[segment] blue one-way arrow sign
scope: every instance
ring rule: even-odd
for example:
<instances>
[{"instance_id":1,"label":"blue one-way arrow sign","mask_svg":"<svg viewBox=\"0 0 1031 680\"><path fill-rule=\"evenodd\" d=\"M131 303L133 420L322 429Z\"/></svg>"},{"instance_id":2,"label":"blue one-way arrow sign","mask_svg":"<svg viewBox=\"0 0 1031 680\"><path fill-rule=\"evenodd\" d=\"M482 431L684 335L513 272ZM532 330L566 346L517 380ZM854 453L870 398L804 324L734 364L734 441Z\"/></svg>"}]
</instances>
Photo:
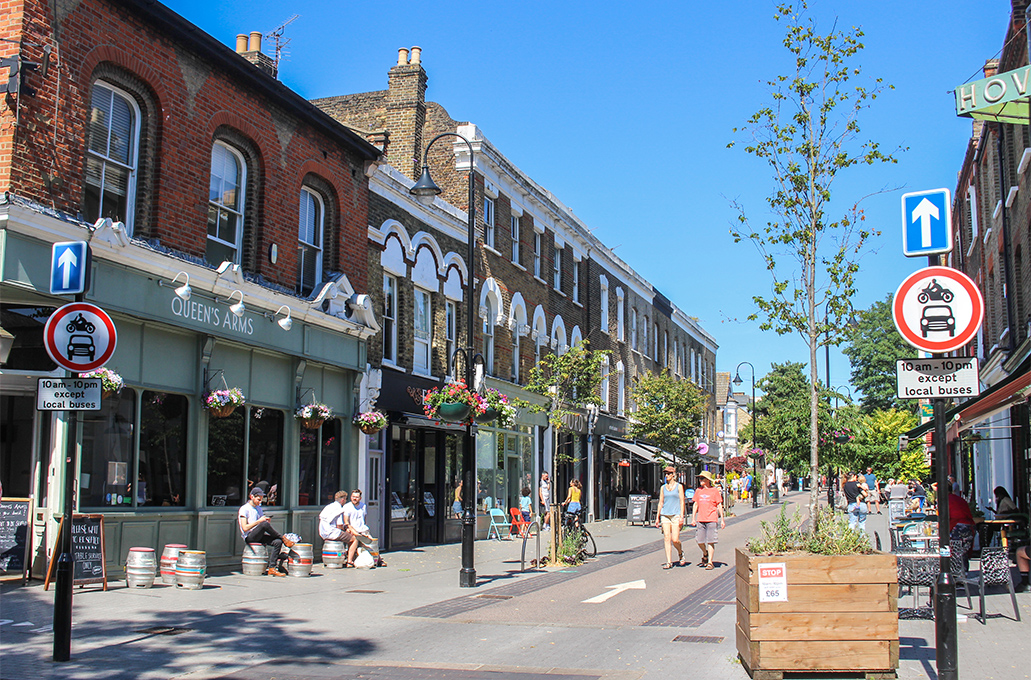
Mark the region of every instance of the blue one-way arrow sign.
<instances>
[{"instance_id":1,"label":"blue one-way arrow sign","mask_svg":"<svg viewBox=\"0 0 1031 680\"><path fill-rule=\"evenodd\" d=\"M83 241L53 243L52 251L51 274L51 294L76 294L83 293L87 287L90 264L89 249L88 244Z\"/></svg>"},{"instance_id":2,"label":"blue one-way arrow sign","mask_svg":"<svg viewBox=\"0 0 1031 680\"><path fill-rule=\"evenodd\" d=\"M952 248L951 209L950 190L943 188L934 190L908 193L902 196L903 236L903 252L908 257L918 257L950 252Z\"/></svg>"}]
</instances>

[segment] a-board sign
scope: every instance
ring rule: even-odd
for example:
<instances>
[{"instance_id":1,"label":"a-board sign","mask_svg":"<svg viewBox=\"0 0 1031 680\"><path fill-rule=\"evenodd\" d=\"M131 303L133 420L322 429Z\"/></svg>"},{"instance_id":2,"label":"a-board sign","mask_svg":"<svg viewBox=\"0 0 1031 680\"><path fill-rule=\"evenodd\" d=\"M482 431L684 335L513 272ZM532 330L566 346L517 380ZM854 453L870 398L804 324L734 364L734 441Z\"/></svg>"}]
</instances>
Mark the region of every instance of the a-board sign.
<instances>
[{"instance_id":1,"label":"a-board sign","mask_svg":"<svg viewBox=\"0 0 1031 680\"><path fill-rule=\"evenodd\" d=\"M948 357L941 358L905 359L897 361L897 396L901 399L921 399L971 397L980 395L980 387L978 361L973 357Z\"/></svg>"},{"instance_id":2,"label":"a-board sign","mask_svg":"<svg viewBox=\"0 0 1031 680\"><path fill-rule=\"evenodd\" d=\"M72 551L74 559L73 585L82 585L100 583L107 589L103 516L98 513L88 515L74 515L72 522ZM56 575L56 563L61 554L58 546L54 551L47 573L43 589L48 588L50 582ZM60 537L64 531L65 520L63 517L58 533Z\"/></svg>"},{"instance_id":3,"label":"a-board sign","mask_svg":"<svg viewBox=\"0 0 1031 680\"><path fill-rule=\"evenodd\" d=\"M31 509L32 499L8 497L0 501L0 576L16 576L23 577L27 568L30 539Z\"/></svg>"},{"instance_id":4,"label":"a-board sign","mask_svg":"<svg viewBox=\"0 0 1031 680\"><path fill-rule=\"evenodd\" d=\"M647 512L649 496L645 495L630 495L628 498L627 523L637 523L635 522L647 523Z\"/></svg>"}]
</instances>

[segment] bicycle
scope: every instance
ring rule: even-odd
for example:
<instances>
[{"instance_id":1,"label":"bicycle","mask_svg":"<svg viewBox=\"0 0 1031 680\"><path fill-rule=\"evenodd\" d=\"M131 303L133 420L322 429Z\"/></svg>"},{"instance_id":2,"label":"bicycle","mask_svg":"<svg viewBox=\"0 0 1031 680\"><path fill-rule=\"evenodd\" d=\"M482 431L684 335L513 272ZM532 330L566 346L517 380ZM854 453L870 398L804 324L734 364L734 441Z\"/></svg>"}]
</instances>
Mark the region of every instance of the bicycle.
<instances>
[{"instance_id":1,"label":"bicycle","mask_svg":"<svg viewBox=\"0 0 1031 680\"><path fill-rule=\"evenodd\" d=\"M563 512L563 529L567 534L572 531L578 532L579 536L579 547L578 554L581 559L596 557L597 553L596 543L593 537L580 520L580 513Z\"/></svg>"}]
</instances>

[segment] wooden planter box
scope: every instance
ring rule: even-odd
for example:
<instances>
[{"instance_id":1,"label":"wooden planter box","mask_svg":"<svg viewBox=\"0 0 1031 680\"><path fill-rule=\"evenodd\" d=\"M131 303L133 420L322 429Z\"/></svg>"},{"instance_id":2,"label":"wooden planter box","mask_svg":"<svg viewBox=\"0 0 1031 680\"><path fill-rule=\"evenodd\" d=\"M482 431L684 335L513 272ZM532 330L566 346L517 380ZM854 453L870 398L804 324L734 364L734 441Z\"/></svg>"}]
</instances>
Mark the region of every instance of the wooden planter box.
<instances>
[{"instance_id":1,"label":"wooden planter box","mask_svg":"<svg viewBox=\"0 0 1031 680\"><path fill-rule=\"evenodd\" d=\"M864 555L828 556L804 554L759 557L739 548L736 552L737 647L741 660L753 680L780 680L785 672L831 671L866 673L867 678L895 678L899 660L897 569L895 555L883 553ZM760 602L758 564L785 563L788 602Z\"/></svg>"}]
</instances>

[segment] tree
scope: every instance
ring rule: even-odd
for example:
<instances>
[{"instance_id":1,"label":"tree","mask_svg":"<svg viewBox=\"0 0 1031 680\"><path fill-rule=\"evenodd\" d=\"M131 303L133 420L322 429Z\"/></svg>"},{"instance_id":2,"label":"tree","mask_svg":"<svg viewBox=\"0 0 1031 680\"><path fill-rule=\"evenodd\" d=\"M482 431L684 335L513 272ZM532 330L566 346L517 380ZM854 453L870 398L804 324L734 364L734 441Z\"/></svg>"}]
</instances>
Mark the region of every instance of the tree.
<instances>
[{"instance_id":1,"label":"tree","mask_svg":"<svg viewBox=\"0 0 1031 680\"><path fill-rule=\"evenodd\" d=\"M804 0L794 5L786 2L777 7L776 19L787 24L783 43L794 60L794 72L768 81L772 102L752 115L738 132L750 135L745 151L770 165L775 187L766 200L771 215L764 225L756 228L738 204L738 224L730 231L736 242L748 240L756 247L773 279L772 293L752 297L758 309L748 319L760 321L760 329L799 334L809 349L809 440L811 485L810 514L817 523L819 461L818 444L819 382L816 357L820 347L841 342L844 322L850 314L859 257L873 232L863 226L864 217L857 201L836 220L829 215L832 185L839 172L857 166L896 161L892 154L884 154L876 141L860 141L859 115L885 89L879 78L871 85L850 83L862 72L855 59L864 46L860 28L819 34Z\"/></svg>"},{"instance_id":2,"label":"tree","mask_svg":"<svg viewBox=\"0 0 1031 680\"><path fill-rule=\"evenodd\" d=\"M695 383L687 380L677 380L667 369L659 373L646 372L637 377L632 387L632 396L638 408L629 424L630 437L645 439L673 456L672 463L697 461L696 441L701 431L701 420L705 407L705 398Z\"/></svg>"},{"instance_id":3,"label":"tree","mask_svg":"<svg viewBox=\"0 0 1031 680\"><path fill-rule=\"evenodd\" d=\"M773 364L770 371L757 385L763 392L763 398L758 400L755 408L756 422L756 438L758 445L767 455L769 460L777 466L793 472L805 471L808 459L810 443L808 385L804 372L805 364L790 361L782 364ZM821 421L829 421L825 402L821 399Z\"/></svg>"},{"instance_id":4,"label":"tree","mask_svg":"<svg viewBox=\"0 0 1031 680\"><path fill-rule=\"evenodd\" d=\"M909 411L915 413L918 406L917 400L901 400L896 397L896 360L914 357L914 350L903 339L894 326L892 311L893 294L889 293L883 301L874 302L869 309L857 314L857 325L851 328L843 353L849 358L851 366L851 383L862 392L862 407L867 412L890 409Z\"/></svg>"},{"instance_id":5,"label":"tree","mask_svg":"<svg viewBox=\"0 0 1031 680\"><path fill-rule=\"evenodd\" d=\"M929 470L924 456L922 442L915 440L903 449L899 450L899 436L915 427L919 422L918 417L909 411L888 409L875 411L864 415L857 430L854 445L857 455L854 469L859 470L872 467L879 478L893 477L902 479L923 478L928 474Z\"/></svg>"},{"instance_id":6,"label":"tree","mask_svg":"<svg viewBox=\"0 0 1031 680\"><path fill-rule=\"evenodd\" d=\"M525 388L529 391L546 397L550 400L545 404L529 404L530 411L548 413L548 419L556 433L563 427L563 418L574 413L573 408L601 404L599 386L602 379L602 362L607 351L589 350L589 341L583 340L562 353L549 353L532 367ZM571 462L571 456L555 451L555 463Z\"/></svg>"}]
</instances>

